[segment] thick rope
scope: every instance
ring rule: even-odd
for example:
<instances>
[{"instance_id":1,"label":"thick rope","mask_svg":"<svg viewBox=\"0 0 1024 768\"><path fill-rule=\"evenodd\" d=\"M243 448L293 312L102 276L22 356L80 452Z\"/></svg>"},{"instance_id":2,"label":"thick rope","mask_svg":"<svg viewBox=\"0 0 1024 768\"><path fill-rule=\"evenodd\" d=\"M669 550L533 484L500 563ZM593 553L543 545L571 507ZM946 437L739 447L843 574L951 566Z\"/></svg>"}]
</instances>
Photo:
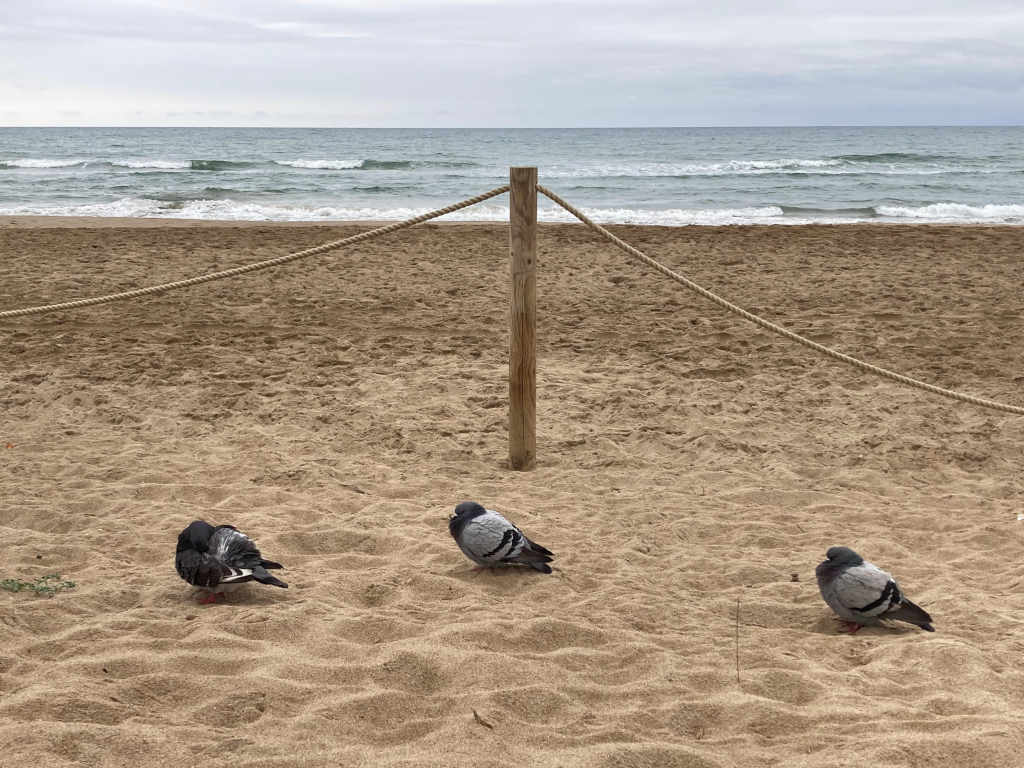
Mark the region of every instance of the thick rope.
<instances>
[{"instance_id":1,"label":"thick rope","mask_svg":"<svg viewBox=\"0 0 1024 768\"><path fill-rule=\"evenodd\" d=\"M1024 407L1005 404L939 387L865 362L817 343L741 308L697 284L646 255L591 220L587 216L555 194L541 185L537 185L538 190L606 239L630 255L721 307L758 325L827 356L905 385L957 400L1018 415L1024 415Z\"/></svg>"},{"instance_id":2,"label":"thick rope","mask_svg":"<svg viewBox=\"0 0 1024 768\"><path fill-rule=\"evenodd\" d=\"M505 185L463 201L409 219L394 223L339 240L327 243L304 250L263 261L177 281L102 296L20 309L0 311L0 319L71 309L138 297L191 286L211 281L235 276L280 265L301 258L323 253L411 226L467 207L509 191L509 186Z\"/></svg>"}]
</instances>

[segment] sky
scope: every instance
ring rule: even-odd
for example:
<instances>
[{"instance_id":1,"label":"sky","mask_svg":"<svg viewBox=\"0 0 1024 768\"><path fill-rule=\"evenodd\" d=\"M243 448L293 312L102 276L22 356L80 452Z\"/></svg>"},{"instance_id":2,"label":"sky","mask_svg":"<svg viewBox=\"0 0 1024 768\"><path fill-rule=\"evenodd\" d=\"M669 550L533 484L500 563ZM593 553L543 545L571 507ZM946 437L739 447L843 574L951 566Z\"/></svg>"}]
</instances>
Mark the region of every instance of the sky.
<instances>
[{"instance_id":1,"label":"sky","mask_svg":"<svg viewBox=\"0 0 1024 768\"><path fill-rule=\"evenodd\" d=\"M873 0L768 2L764 0L621 0L614 2L479 0L0 0L0 125L452 127L871 125L1024 125L1024 1Z\"/></svg>"}]
</instances>

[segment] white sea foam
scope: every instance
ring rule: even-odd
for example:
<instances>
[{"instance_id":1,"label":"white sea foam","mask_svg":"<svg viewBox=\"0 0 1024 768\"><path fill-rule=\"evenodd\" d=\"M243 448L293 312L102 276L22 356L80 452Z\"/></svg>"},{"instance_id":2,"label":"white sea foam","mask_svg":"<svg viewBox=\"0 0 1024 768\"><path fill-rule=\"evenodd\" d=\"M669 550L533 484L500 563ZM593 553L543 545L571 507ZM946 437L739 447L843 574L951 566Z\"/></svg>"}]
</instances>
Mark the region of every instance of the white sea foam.
<instances>
[{"instance_id":1,"label":"white sea foam","mask_svg":"<svg viewBox=\"0 0 1024 768\"><path fill-rule=\"evenodd\" d=\"M362 165L362 161L342 160L307 160L299 159L288 161L274 161L276 165L307 169L339 170L354 169L358 168Z\"/></svg>"},{"instance_id":2,"label":"white sea foam","mask_svg":"<svg viewBox=\"0 0 1024 768\"><path fill-rule=\"evenodd\" d=\"M770 223L774 220L782 221L783 210L775 206L758 207L719 209L683 209L649 210L594 208L581 208L582 212L597 223L657 225L668 226L691 225L717 225L747 223ZM562 208L558 207L539 210L537 218L541 221L577 221L574 217Z\"/></svg>"},{"instance_id":3,"label":"white sea foam","mask_svg":"<svg viewBox=\"0 0 1024 768\"><path fill-rule=\"evenodd\" d=\"M134 169L180 170L191 168L191 161L187 160L180 161L160 160L142 159L140 160L115 160L110 162L112 166Z\"/></svg>"},{"instance_id":4,"label":"white sea foam","mask_svg":"<svg viewBox=\"0 0 1024 768\"><path fill-rule=\"evenodd\" d=\"M753 224L787 224L877 222L1024 223L1024 204L974 206L946 203L918 207L878 206L874 215L834 216L826 212L787 214L778 206L700 209L581 208L586 215L601 224L634 224L663 226ZM24 205L0 208L0 215L35 215L194 219L236 221L332 221L403 220L424 214L433 209L426 207L357 207L266 204L225 199L216 200L206 199L172 203L144 198L123 198L112 202L63 206ZM499 203L482 203L442 217L442 221L508 221L508 207ZM575 218L563 209L542 201L538 210L538 220L542 222L576 222Z\"/></svg>"},{"instance_id":5,"label":"white sea foam","mask_svg":"<svg viewBox=\"0 0 1024 768\"><path fill-rule=\"evenodd\" d=\"M84 159L58 159L36 158L20 158L20 159L0 161L0 165L3 165L9 168L20 168L39 169L72 167L85 165L88 161Z\"/></svg>"},{"instance_id":6,"label":"white sea foam","mask_svg":"<svg viewBox=\"0 0 1024 768\"><path fill-rule=\"evenodd\" d=\"M1017 223L1024 221L1024 205L1016 204L990 204L982 206L976 206L954 203L938 203L917 207L880 205L875 209L880 216L898 219L914 219L931 221L958 222L970 221L979 222L994 222Z\"/></svg>"},{"instance_id":7,"label":"white sea foam","mask_svg":"<svg viewBox=\"0 0 1024 768\"><path fill-rule=\"evenodd\" d=\"M275 221L338 221L403 220L424 214L433 209L424 207L366 207L354 208L331 206L307 207L299 206L271 205L225 200L194 200L174 210L164 210L148 215L164 217L221 220ZM480 204L443 217L447 220L470 221L508 221L509 212L507 207Z\"/></svg>"},{"instance_id":8,"label":"white sea foam","mask_svg":"<svg viewBox=\"0 0 1024 768\"><path fill-rule=\"evenodd\" d=\"M72 159L22 158L14 160L0 160L0 167L35 169L58 169L74 167L90 167L101 168L105 165L116 167L134 169L151 169L168 170L189 169L192 163L188 160L180 161L149 159L119 159L111 160L78 158Z\"/></svg>"},{"instance_id":9,"label":"white sea foam","mask_svg":"<svg viewBox=\"0 0 1024 768\"><path fill-rule=\"evenodd\" d=\"M273 205L226 200L197 200L171 205L161 201L136 198L125 198L109 203L49 207L35 206L0 207L0 215L34 215L163 218L246 221L333 221L402 220L424 214L433 209L425 207L369 207L353 208L329 206L312 207ZM584 208L583 212L597 222L663 225L667 226L690 224L714 225L782 221L783 211L777 207L706 210L647 210ZM508 206L483 203L443 216L444 221L509 221ZM545 222L572 222L576 219L558 206L539 207L538 220ZM799 223L789 218L786 223Z\"/></svg>"},{"instance_id":10,"label":"white sea foam","mask_svg":"<svg viewBox=\"0 0 1024 768\"><path fill-rule=\"evenodd\" d=\"M55 216L110 217L146 217L156 215L160 205L157 201L132 198L125 198L113 202L105 203L56 206L34 205L23 205L0 207L0 215L18 216L22 215Z\"/></svg>"},{"instance_id":11,"label":"white sea foam","mask_svg":"<svg viewBox=\"0 0 1024 768\"><path fill-rule=\"evenodd\" d=\"M559 178L632 177L720 176L731 175L753 175L786 172L817 171L842 166L842 161L833 159L818 160L810 159L774 159L770 160L735 160L713 163L653 163L596 165L582 168L577 167L544 169L544 176Z\"/></svg>"}]
</instances>

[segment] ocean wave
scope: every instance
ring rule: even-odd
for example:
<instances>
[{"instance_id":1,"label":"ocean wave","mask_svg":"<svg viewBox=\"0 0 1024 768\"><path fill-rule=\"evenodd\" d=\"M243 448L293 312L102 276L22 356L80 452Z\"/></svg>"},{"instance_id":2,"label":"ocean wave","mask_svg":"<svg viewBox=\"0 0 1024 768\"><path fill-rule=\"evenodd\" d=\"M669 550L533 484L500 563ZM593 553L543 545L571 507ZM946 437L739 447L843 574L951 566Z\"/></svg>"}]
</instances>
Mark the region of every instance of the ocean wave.
<instances>
[{"instance_id":1,"label":"ocean wave","mask_svg":"<svg viewBox=\"0 0 1024 768\"><path fill-rule=\"evenodd\" d=\"M83 159L56 159L34 158L20 158L20 159L0 161L0 169L15 169L19 168L32 169L56 169L74 167L84 167L90 161Z\"/></svg>"},{"instance_id":2,"label":"ocean wave","mask_svg":"<svg viewBox=\"0 0 1024 768\"><path fill-rule=\"evenodd\" d=\"M412 161L402 160L383 160L365 159L358 167L359 170L405 170L412 168Z\"/></svg>"},{"instance_id":3,"label":"ocean wave","mask_svg":"<svg viewBox=\"0 0 1024 768\"><path fill-rule=\"evenodd\" d=\"M0 215L35 215L148 218L182 218L237 221L335 221L402 220L424 214L432 209L423 207L378 207L296 206L272 205L223 199L186 200L170 195L165 199L126 198L107 203L46 207L24 206L0 209ZM703 210L695 209L646 210L610 208L583 208L584 213L600 223L623 224L647 224L668 226L690 224L711 225L783 221L783 210L775 205L765 207ZM509 221L508 206L482 204L447 215L442 219L452 221ZM561 207L549 206L538 209L538 220L544 222L575 222L575 218Z\"/></svg>"},{"instance_id":4,"label":"ocean wave","mask_svg":"<svg viewBox=\"0 0 1024 768\"><path fill-rule=\"evenodd\" d=\"M705 225L710 226L745 223L791 223L782 221L783 209L777 206L749 207L717 209L668 209L664 210L605 208L581 208L582 212L598 223L670 226L695 225ZM578 221L575 217L559 207L538 211L538 220L543 221Z\"/></svg>"},{"instance_id":5,"label":"ocean wave","mask_svg":"<svg viewBox=\"0 0 1024 768\"><path fill-rule=\"evenodd\" d=\"M853 154L836 155L834 159L841 161L859 163L921 163L941 161L946 162L957 162L959 158L948 155L899 152L887 152L885 153Z\"/></svg>"},{"instance_id":6,"label":"ocean wave","mask_svg":"<svg viewBox=\"0 0 1024 768\"><path fill-rule=\"evenodd\" d=\"M798 170L817 170L841 164L837 160L790 159L769 160L732 160L714 163L644 163L624 165L618 164L600 165L588 167L543 169L543 176L558 178L586 178L673 177L741 175L775 173Z\"/></svg>"},{"instance_id":7,"label":"ocean wave","mask_svg":"<svg viewBox=\"0 0 1024 768\"><path fill-rule=\"evenodd\" d=\"M274 161L276 165L303 169L320 170L350 170L359 168L362 161L340 160L307 160L299 159L297 160L284 161L280 160Z\"/></svg>"},{"instance_id":8,"label":"ocean wave","mask_svg":"<svg viewBox=\"0 0 1024 768\"><path fill-rule=\"evenodd\" d=\"M123 198L114 202L71 205L21 205L0 207L0 215L11 216L65 216L106 218L111 217L144 218L152 215L166 204L161 201L135 198Z\"/></svg>"},{"instance_id":9,"label":"ocean wave","mask_svg":"<svg viewBox=\"0 0 1024 768\"><path fill-rule=\"evenodd\" d=\"M1001 174L1012 174L1021 170L995 164L990 166L967 165L951 156L906 153L843 154L826 158L733 159L716 162L662 162L597 164L580 167L553 166L541 169L541 177L551 179L679 179L709 177L778 176L787 177L861 175L911 176ZM49 159L45 158L24 158L0 162L0 169L64 170L70 168L86 168L97 171L104 168L127 169L138 172L168 171L227 172L260 168L290 168L302 171L356 172L361 171L420 171L442 175L447 170L456 172L456 176L493 176L496 170L472 161L442 160L323 158L280 160L241 160L211 159L171 160L128 157L112 159L92 158Z\"/></svg>"},{"instance_id":10,"label":"ocean wave","mask_svg":"<svg viewBox=\"0 0 1024 768\"><path fill-rule=\"evenodd\" d=\"M572 179L585 178L675 178L749 176L787 176L898 175L980 174L1001 173L1012 173L1014 170L996 165L989 167L968 166L956 158L937 155L914 155L906 153L885 153L876 155L847 155L818 159L785 158L757 160L739 159L708 163L652 163L596 165L585 167L541 169L543 177Z\"/></svg>"},{"instance_id":11,"label":"ocean wave","mask_svg":"<svg viewBox=\"0 0 1024 768\"><path fill-rule=\"evenodd\" d=\"M921 220L936 222L963 222L967 221L978 222L1017 223L1024 222L1024 205L1016 204L989 204L981 206L974 206L956 203L935 203L917 207L890 205L881 205L876 207L877 213L881 216L897 219Z\"/></svg>"},{"instance_id":12,"label":"ocean wave","mask_svg":"<svg viewBox=\"0 0 1024 768\"><path fill-rule=\"evenodd\" d=\"M347 159L331 160L309 160L300 159L287 161L273 161L277 165L312 170L410 170L415 162L408 160L387 160L365 159L356 161Z\"/></svg>"},{"instance_id":13,"label":"ocean wave","mask_svg":"<svg viewBox=\"0 0 1024 768\"><path fill-rule=\"evenodd\" d=\"M109 163L112 167L118 167L127 168L135 170L147 169L166 170L185 170L191 168L191 161L184 160L180 161L164 160L116 160Z\"/></svg>"},{"instance_id":14,"label":"ocean wave","mask_svg":"<svg viewBox=\"0 0 1024 768\"><path fill-rule=\"evenodd\" d=\"M303 159L266 161L257 159L245 160L203 159L175 159L130 158L101 158L23 158L8 160L0 160L0 169L61 169L77 167L102 168L125 168L133 170L166 170L227 171L267 166L287 167L305 170L407 170L418 168L456 169L479 167L478 163L467 161L363 159Z\"/></svg>"},{"instance_id":15,"label":"ocean wave","mask_svg":"<svg viewBox=\"0 0 1024 768\"><path fill-rule=\"evenodd\" d=\"M780 207L786 216L829 218L833 217L863 219L875 218L878 214L874 207L822 208L802 206L792 206L784 205Z\"/></svg>"},{"instance_id":16,"label":"ocean wave","mask_svg":"<svg viewBox=\"0 0 1024 768\"><path fill-rule=\"evenodd\" d=\"M407 184L381 185L372 185L364 186L354 185L351 187L352 191L358 192L380 194L390 194L403 193L407 194L412 191L417 191L422 189L422 185L409 183Z\"/></svg>"},{"instance_id":17,"label":"ocean wave","mask_svg":"<svg viewBox=\"0 0 1024 768\"><path fill-rule=\"evenodd\" d=\"M277 160L273 162L277 165L302 169L317 170L408 170L416 168L440 168L445 169L478 167L477 163L469 161L454 161L388 160L366 159L359 160L343 159L299 159L295 160Z\"/></svg>"},{"instance_id":18,"label":"ocean wave","mask_svg":"<svg viewBox=\"0 0 1024 768\"><path fill-rule=\"evenodd\" d=\"M195 194L186 192L163 192L151 198L154 202L168 206L181 207L190 204L196 200ZM230 199L231 196L239 194L237 189L208 186L202 189L203 199L212 200Z\"/></svg>"},{"instance_id":19,"label":"ocean wave","mask_svg":"<svg viewBox=\"0 0 1024 768\"><path fill-rule=\"evenodd\" d=\"M130 158L124 159L77 158L70 159L22 158L14 160L0 161L0 169L52 169L57 170L76 167L93 169L114 168L124 168L134 170L187 170L216 171L256 167L260 162L217 160L171 160Z\"/></svg>"},{"instance_id":20,"label":"ocean wave","mask_svg":"<svg viewBox=\"0 0 1024 768\"><path fill-rule=\"evenodd\" d=\"M249 161L208 160L194 159L190 161L189 167L191 170L206 171L219 171L252 168L263 164L259 162Z\"/></svg>"},{"instance_id":21,"label":"ocean wave","mask_svg":"<svg viewBox=\"0 0 1024 768\"><path fill-rule=\"evenodd\" d=\"M480 167L479 163L471 161L415 161L414 164L417 167L457 168L473 168Z\"/></svg>"},{"instance_id":22,"label":"ocean wave","mask_svg":"<svg viewBox=\"0 0 1024 768\"><path fill-rule=\"evenodd\" d=\"M921 206L880 205L875 207L827 208L772 205L730 208L682 209L582 208L584 213L599 223L674 226L696 225L705 226L746 224L833 224L862 222L975 223L1024 224L1024 205L1012 204L976 206L950 203ZM421 215L432 209L425 207L358 207L269 204L234 200L226 196L231 190L211 187L206 190L207 199L188 199L183 196L167 195L163 199L123 198L113 202L64 206L28 206L0 207L0 215L34 215L147 218L166 218L239 221L396 221ZM508 207L500 204L481 204L441 217L446 221L506 222L509 216ZM542 205L538 210L538 221L551 223L569 223L577 220L562 208Z\"/></svg>"}]
</instances>

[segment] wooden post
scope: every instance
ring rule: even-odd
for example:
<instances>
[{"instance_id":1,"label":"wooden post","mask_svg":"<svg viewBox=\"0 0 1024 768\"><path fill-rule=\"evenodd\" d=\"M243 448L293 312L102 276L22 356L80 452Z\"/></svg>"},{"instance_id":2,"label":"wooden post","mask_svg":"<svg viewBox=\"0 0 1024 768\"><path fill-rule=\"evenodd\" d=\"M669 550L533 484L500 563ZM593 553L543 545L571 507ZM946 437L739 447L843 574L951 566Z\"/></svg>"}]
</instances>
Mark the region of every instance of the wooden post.
<instances>
[{"instance_id":1,"label":"wooden post","mask_svg":"<svg viewBox=\"0 0 1024 768\"><path fill-rule=\"evenodd\" d=\"M536 360L535 356L536 298L537 167L512 167L510 171L510 245L511 267L510 355L509 386L510 393L509 434L510 466L515 470L527 470L533 468L536 456Z\"/></svg>"}]
</instances>

